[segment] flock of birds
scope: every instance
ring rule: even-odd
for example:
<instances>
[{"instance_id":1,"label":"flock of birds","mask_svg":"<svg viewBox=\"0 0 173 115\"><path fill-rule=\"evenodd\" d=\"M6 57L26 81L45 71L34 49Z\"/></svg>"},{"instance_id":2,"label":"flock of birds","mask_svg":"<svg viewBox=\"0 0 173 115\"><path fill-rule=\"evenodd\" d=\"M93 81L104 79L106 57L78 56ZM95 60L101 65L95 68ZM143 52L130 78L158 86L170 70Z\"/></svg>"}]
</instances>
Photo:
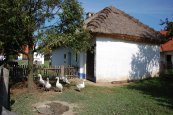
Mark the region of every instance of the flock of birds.
<instances>
[{"instance_id":1,"label":"flock of birds","mask_svg":"<svg viewBox=\"0 0 173 115\"><path fill-rule=\"evenodd\" d=\"M39 84L46 90L44 91L49 91L52 86L49 81L49 78L47 78L45 82L45 79L44 81L41 74L38 74L39 80ZM56 89L58 89L58 91L62 92L63 90L63 86L60 82L60 79L64 81L63 82L67 83L65 84L70 84L70 83L67 78L67 75L66 77L62 76L64 77L58 77L54 78L57 79L56 84ZM76 85L77 90L80 91L81 91L81 89L85 88L85 84L84 81L86 80L83 80L82 83Z\"/></svg>"}]
</instances>

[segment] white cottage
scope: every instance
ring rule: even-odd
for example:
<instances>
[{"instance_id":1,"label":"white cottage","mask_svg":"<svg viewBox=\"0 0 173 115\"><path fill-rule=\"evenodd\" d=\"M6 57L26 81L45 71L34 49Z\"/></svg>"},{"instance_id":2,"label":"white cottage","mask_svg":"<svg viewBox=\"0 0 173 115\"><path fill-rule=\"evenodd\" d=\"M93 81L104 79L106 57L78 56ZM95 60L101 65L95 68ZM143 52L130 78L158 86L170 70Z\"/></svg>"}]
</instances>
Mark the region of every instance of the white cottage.
<instances>
[{"instance_id":1,"label":"white cottage","mask_svg":"<svg viewBox=\"0 0 173 115\"><path fill-rule=\"evenodd\" d=\"M169 38L171 39L163 44L161 44L160 49L161 65L162 69L161 67L162 70L173 69L173 38ZM168 32L163 30L159 32L161 33L161 34L166 37L168 34L167 35Z\"/></svg>"},{"instance_id":2,"label":"white cottage","mask_svg":"<svg viewBox=\"0 0 173 115\"><path fill-rule=\"evenodd\" d=\"M95 82L105 82L120 81L124 81L142 79L147 77L151 77L158 76L159 70L159 65L160 55L159 51L160 41L158 37L159 33L130 16L122 11L119 10L114 7L110 6L111 7L107 7L96 14L88 15L89 17L86 19L85 24L86 28L90 30L94 37L93 42L94 54L89 51L86 53L82 53L79 55L74 54L70 49L63 48L59 48L55 50L53 50L52 55L52 65L60 65L67 64L74 65L79 67L79 72L80 78L85 78L91 80Z\"/></svg>"}]
</instances>

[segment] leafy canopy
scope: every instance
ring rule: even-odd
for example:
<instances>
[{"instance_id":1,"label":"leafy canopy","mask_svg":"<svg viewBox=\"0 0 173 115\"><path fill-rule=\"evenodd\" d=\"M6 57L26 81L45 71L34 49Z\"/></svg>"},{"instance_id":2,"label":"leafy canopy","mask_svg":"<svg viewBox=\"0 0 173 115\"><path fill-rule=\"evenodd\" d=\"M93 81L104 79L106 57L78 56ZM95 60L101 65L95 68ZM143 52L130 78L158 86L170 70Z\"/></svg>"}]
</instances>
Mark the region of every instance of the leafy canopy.
<instances>
[{"instance_id":1,"label":"leafy canopy","mask_svg":"<svg viewBox=\"0 0 173 115\"><path fill-rule=\"evenodd\" d=\"M36 34L33 33L40 30L40 29L45 27L45 23L47 19L52 19L58 10L57 8L60 6L61 2L60 0L0 0L0 40L3 44L2 46L4 55L5 54L14 53L18 54L19 53L24 53L23 50L27 45L33 47L37 41L36 37L37 38Z\"/></svg>"},{"instance_id":2,"label":"leafy canopy","mask_svg":"<svg viewBox=\"0 0 173 115\"><path fill-rule=\"evenodd\" d=\"M84 26L84 24L83 9L80 4L77 0L64 0L62 4L61 3L60 11L58 14L58 19L55 24L57 25L53 28L46 30L44 34L41 35L45 37L41 37L42 39L42 45L41 43L42 48L46 48L47 47L51 48L64 47L70 47L74 51L76 52L85 51L91 47L91 36L89 32L85 29L83 28Z\"/></svg>"},{"instance_id":3,"label":"leafy canopy","mask_svg":"<svg viewBox=\"0 0 173 115\"><path fill-rule=\"evenodd\" d=\"M167 35L169 36L167 36L169 40L172 36L173 38L173 21L168 20L168 18L167 18L163 21L162 19L161 21L161 25L165 25L165 28L164 29L168 32Z\"/></svg>"}]
</instances>

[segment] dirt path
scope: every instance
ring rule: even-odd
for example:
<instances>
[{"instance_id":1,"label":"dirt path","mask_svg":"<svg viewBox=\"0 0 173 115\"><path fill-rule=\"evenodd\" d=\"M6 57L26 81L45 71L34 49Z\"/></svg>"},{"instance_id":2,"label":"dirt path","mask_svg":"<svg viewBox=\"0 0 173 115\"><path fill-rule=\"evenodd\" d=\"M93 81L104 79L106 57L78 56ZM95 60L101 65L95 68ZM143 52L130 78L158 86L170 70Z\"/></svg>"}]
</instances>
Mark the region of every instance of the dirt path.
<instances>
[{"instance_id":1,"label":"dirt path","mask_svg":"<svg viewBox=\"0 0 173 115\"><path fill-rule=\"evenodd\" d=\"M75 115L75 113L73 109L75 108L73 107L77 107L76 105L67 103L68 102L58 101L44 101L46 102L38 103L37 103L32 106L36 109L34 111L39 115Z\"/></svg>"},{"instance_id":2,"label":"dirt path","mask_svg":"<svg viewBox=\"0 0 173 115\"><path fill-rule=\"evenodd\" d=\"M97 83L87 80L85 82L86 86L87 84L90 85L99 86L108 87L119 86L123 86L128 85L131 83L125 82L102 82L98 83L100 82ZM76 79L70 79L70 81L78 83L80 83L82 80L78 78L74 78Z\"/></svg>"}]
</instances>

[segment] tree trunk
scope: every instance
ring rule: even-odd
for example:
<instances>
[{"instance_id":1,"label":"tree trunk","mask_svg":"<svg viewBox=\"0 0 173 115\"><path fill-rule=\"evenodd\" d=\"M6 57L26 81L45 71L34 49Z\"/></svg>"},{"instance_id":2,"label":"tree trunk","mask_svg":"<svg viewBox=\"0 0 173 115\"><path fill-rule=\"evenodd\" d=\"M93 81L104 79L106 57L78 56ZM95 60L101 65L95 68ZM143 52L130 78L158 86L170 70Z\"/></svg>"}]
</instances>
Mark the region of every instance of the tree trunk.
<instances>
[{"instance_id":1,"label":"tree trunk","mask_svg":"<svg viewBox=\"0 0 173 115\"><path fill-rule=\"evenodd\" d=\"M29 46L29 50L28 59L28 92L31 93L36 89L36 86L33 80L33 56L34 52L33 51L33 47L31 46Z\"/></svg>"}]
</instances>

